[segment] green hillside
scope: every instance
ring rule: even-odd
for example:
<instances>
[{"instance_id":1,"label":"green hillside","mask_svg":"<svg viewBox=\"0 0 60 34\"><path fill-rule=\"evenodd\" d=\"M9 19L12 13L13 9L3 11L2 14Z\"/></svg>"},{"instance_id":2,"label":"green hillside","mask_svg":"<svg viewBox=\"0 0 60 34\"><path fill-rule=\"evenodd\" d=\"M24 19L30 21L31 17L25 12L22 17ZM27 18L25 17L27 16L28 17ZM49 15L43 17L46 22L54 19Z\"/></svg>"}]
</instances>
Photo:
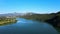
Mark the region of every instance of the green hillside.
<instances>
[{"instance_id":1,"label":"green hillside","mask_svg":"<svg viewBox=\"0 0 60 34\"><path fill-rule=\"evenodd\" d=\"M44 14L35 14L35 13L31 15L26 15L21 17L28 19L31 19L44 22L48 23L55 27L59 32L60 30L60 11L56 13Z\"/></svg>"}]
</instances>

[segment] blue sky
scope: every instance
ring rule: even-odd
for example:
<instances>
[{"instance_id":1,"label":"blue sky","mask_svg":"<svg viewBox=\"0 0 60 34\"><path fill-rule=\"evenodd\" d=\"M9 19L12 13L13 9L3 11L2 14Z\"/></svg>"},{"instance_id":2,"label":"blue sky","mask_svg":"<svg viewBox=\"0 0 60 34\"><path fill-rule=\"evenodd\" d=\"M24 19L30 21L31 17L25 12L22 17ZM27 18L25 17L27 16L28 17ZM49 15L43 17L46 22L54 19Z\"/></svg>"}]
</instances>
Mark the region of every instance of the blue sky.
<instances>
[{"instance_id":1,"label":"blue sky","mask_svg":"<svg viewBox=\"0 0 60 34\"><path fill-rule=\"evenodd\" d=\"M49 13L56 12L60 11L60 0L0 0L0 13L15 13L13 12L22 13L30 12L39 13Z\"/></svg>"}]
</instances>

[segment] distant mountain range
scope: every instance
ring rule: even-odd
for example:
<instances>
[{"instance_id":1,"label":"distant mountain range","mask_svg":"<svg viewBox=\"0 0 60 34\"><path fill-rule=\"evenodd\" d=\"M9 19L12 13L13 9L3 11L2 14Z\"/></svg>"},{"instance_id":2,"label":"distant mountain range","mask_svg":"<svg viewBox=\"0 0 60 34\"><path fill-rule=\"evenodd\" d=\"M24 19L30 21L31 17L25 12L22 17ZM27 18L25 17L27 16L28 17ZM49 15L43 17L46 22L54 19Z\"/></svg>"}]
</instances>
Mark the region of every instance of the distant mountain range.
<instances>
[{"instance_id":1,"label":"distant mountain range","mask_svg":"<svg viewBox=\"0 0 60 34\"><path fill-rule=\"evenodd\" d=\"M32 15L32 13L8 13L6 14L0 14L0 16L23 16L26 15L24 16L28 15Z\"/></svg>"},{"instance_id":2,"label":"distant mountain range","mask_svg":"<svg viewBox=\"0 0 60 34\"><path fill-rule=\"evenodd\" d=\"M23 14L20 13L9 13L5 14L0 14L0 16L18 16Z\"/></svg>"}]
</instances>

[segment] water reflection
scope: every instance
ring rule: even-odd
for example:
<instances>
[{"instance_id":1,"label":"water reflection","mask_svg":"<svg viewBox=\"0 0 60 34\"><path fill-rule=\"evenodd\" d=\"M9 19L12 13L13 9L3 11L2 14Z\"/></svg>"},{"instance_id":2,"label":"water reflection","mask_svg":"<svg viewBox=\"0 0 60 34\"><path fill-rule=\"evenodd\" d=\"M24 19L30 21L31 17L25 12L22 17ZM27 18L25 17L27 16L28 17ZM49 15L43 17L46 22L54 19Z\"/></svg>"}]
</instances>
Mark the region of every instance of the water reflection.
<instances>
[{"instance_id":1,"label":"water reflection","mask_svg":"<svg viewBox=\"0 0 60 34\"><path fill-rule=\"evenodd\" d=\"M0 34L57 34L57 32L51 25L44 23L38 23L37 21L24 19L25 18L17 18L18 22L14 24L4 26L0 26Z\"/></svg>"}]
</instances>

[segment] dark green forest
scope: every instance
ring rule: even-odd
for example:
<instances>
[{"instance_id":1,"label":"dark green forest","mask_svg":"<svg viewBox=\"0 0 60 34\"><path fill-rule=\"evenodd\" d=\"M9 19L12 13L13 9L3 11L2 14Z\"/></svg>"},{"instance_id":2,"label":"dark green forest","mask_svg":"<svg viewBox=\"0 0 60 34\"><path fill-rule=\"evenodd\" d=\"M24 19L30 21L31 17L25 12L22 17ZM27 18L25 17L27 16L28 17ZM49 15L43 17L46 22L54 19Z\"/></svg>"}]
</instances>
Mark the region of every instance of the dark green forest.
<instances>
[{"instance_id":1,"label":"dark green forest","mask_svg":"<svg viewBox=\"0 0 60 34\"><path fill-rule=\"evenodd\" d=\"M45 14L37 14L33 13L32 15L28 15L22 16L23 18L36 20L39 21L45 22L52 25L54 27L60 31L60 11L59 11L56 13Z\"/></svg>"}]
</instances>

